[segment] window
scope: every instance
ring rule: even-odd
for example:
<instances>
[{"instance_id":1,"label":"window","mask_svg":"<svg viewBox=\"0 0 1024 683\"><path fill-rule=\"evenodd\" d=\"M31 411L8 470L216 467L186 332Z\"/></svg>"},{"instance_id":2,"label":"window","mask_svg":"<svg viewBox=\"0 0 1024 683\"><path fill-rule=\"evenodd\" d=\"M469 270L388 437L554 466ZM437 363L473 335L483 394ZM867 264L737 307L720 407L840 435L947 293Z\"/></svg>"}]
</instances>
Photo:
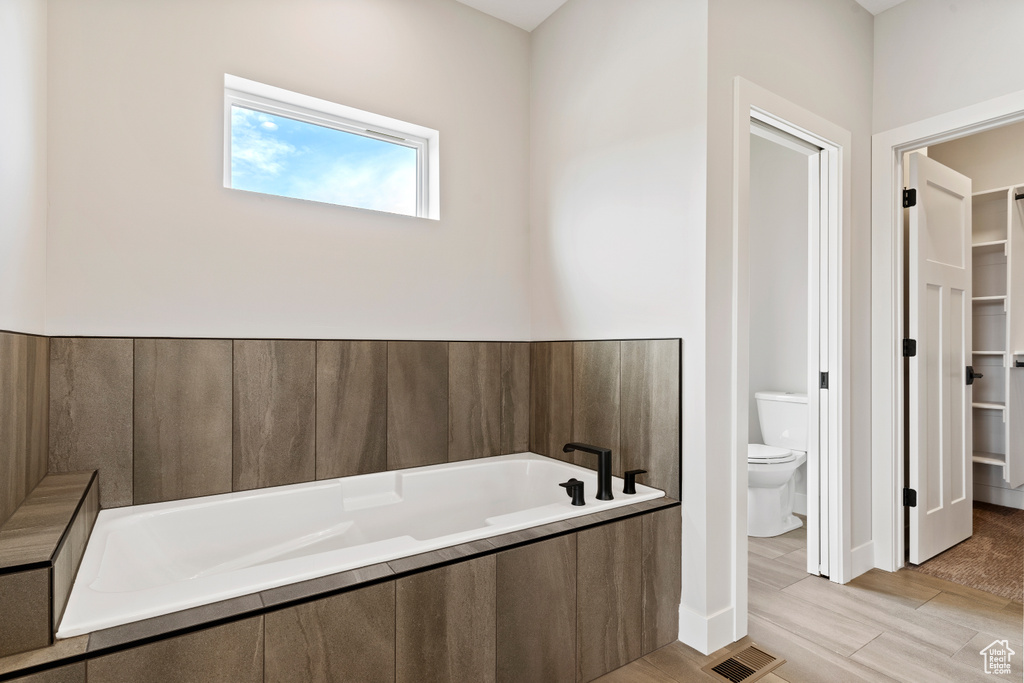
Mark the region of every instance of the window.
<instances>
[{"instance_id":1,"label":"window","mask_svg":"<svg viewBox=\"0 0 1024 683\"><path fill-rule=\"evenodd\" d=\"M438 131L228 75L225 76L225 153L224 184L229 188L413 216L438 218L437 155Z\"/></svg>"}]
</instances>

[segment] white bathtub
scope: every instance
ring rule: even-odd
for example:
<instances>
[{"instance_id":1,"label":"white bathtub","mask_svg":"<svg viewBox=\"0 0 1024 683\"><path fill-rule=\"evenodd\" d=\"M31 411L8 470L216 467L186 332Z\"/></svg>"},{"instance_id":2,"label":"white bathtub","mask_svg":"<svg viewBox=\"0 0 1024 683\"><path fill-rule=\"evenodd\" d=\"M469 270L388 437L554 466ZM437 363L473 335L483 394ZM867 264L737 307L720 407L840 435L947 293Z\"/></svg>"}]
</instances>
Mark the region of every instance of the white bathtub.
<instances>
[{"instance_id":1,"label":"white bathtub","mask_svg":"<svg viewBox=\"0 0 1024 683\"><path fill-rule=\"evenodd\" d=\"M100 511L56 636L65 638L292 583L663 496L662 491L638 484L636 495L623 495L621 478L613 478L614 501L596 501L596 472L531 453L525 453L447 464ZM585 506L573 506L560 483L572 477L585 481Z\"/></svg>"}]
</instances>

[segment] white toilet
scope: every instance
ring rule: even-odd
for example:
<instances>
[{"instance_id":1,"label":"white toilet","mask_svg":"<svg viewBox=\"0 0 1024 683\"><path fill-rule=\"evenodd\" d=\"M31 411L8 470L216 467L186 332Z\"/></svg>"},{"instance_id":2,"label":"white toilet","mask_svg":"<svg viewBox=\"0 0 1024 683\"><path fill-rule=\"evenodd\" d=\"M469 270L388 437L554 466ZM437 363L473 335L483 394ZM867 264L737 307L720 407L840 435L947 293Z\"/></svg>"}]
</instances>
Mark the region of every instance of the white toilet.
<instances>
[{"instance_id":1,"label":"white toilet","mask_svg":"<svg viewBox=\"0 0 1024 683\"><path fill-rule=\"evenodd\" d=\"M775 392L756 392L755 396L764 444L748 444L748 536L767 537L777 536L802 526L800 519L793 515L793 510L796 470L806 461L808 413L806 394Z\"/></svg>"}]
</instances>

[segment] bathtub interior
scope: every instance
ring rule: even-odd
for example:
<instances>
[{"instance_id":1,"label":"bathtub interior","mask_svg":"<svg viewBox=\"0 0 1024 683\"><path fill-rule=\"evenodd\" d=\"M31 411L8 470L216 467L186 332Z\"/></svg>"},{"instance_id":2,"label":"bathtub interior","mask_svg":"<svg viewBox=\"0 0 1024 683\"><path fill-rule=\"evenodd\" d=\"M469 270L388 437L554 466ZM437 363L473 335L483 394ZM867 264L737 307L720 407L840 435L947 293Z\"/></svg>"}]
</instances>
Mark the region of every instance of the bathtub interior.
<instances>
[{"instance_id":1,"label":"bathtub interior","mask_svg":"<svg viewBox=\"0 0 1024 683\"><path fill-rule=\"evenodd\" d=\"M662 496L662 491L637 484L637 495L623 496L621 479L615 478L616 500L596 501L596 472L531 453L518 454L193 499L101 511L56 637L61 638L333 573ZM571 476L585 481L586 506L572 506L565 490L557 485Z\"/></svg>"}]
</instances>

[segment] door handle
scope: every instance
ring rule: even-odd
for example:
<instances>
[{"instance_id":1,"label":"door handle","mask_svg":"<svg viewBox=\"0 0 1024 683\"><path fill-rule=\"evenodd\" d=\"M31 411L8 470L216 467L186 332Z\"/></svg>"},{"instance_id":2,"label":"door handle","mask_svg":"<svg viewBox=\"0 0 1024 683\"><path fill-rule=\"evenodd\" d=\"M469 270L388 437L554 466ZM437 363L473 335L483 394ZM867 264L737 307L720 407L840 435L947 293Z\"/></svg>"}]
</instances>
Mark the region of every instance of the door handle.
<instances>
[{"instance_id":1,"label":"door handle","mask_svg":"<svg viewBox=\"0 0 1024 683\"><path fill-rule=\"evenodd\" d=\"M975 379L979 379L984 377L984 375L980 373L975 372L972 366L967 366L966 371L966 385L972 385Z\"/></svg>"}]
</instances>

